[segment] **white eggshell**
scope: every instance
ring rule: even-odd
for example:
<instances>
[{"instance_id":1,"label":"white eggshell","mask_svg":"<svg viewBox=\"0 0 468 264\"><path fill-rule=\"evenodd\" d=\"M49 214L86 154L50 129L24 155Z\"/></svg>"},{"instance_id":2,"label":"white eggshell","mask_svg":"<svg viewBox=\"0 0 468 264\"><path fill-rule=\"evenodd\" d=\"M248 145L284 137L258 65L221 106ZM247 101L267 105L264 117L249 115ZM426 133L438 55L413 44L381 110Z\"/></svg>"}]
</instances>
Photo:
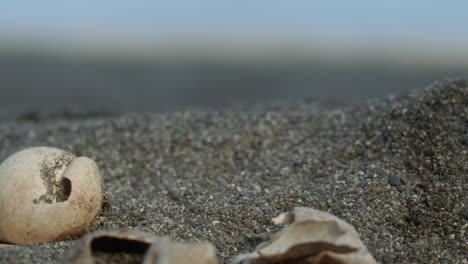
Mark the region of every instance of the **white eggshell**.
<instances>
[{"instance_id":1,"label":"white eggshell","mask_svg":"<svg viewBox=\"0 0 468 264\"><path fill-rule=\"evenodd\" d=\"M17 152L0 164L0 241L16 244L57 241L84 232L94 219L100 210L102 200L101 177L96 164L93 160L85 157L77 157L66 151L49 147L34 147Z\"/></svg>"},{"instance_id":2,"label":"white eggshell","mask_svg":"<svg viewBox=\"0 0 468 264\"><path fill-rule=\"evenodd\" d=\"M294 211L283 213L272 219L275 224L290 224L281 231L272 236L271 240L262 243L258 245L254 252L237 256L233 263L237 264L283 263L305 263L309 264L330 263L353 264L375 264L377 263L360 239L359 235L352 225L329 213L310 208L296 207Z\"/></svg>"}]
</instances>

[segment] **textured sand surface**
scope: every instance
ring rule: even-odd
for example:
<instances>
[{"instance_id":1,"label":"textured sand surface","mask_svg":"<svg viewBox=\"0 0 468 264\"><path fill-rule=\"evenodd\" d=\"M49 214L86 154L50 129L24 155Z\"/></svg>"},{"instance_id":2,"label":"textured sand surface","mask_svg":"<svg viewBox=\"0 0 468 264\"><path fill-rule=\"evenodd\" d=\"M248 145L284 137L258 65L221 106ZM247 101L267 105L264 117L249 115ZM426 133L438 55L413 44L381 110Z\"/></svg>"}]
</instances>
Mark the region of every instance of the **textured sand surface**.
<instances>
[{"instance_id":1,"label":"textured sand surface","mask_svg":"<svg viewBox=\"0 0 468 264\"><path fill-rule=\"evenodd\" d=\"M468 215L466 189L468 184L468 84L465 80L439 83L396 98L371 102L350 108L313 112L314 107L306 105L267 106L254 109L228 109L220 111L193 111L159 114L129 115L96 120L43 120L37 123L18 121L5 121L0 124L0 160L23 148L43 145L70 149L74 154L92 157L100 167L113 209L110 215L101 214L90 230L117 227L136 229L187 241L210 241L217 247L219 258L228 263L236 254L249 252L280 228L271 222L271 218L296 206L303 206L327 211L354 225L371 253L380 263L463 263L466 259L467 223ZM60 263L62 253L74 244L75 240L52 243L17 246L0 249L0 263Z\"/></svg>"}]
</instances>

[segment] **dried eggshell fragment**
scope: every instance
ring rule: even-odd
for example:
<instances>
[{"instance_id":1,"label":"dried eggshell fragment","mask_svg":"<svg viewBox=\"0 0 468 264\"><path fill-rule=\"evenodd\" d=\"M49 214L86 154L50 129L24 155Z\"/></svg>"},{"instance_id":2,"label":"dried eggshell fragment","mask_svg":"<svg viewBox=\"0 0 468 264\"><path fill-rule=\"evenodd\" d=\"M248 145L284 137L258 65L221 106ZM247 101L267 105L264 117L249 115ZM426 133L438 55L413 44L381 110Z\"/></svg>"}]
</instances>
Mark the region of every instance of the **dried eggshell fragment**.
<instances>
[{"instance_id":1,"label":"dried eggshell fragment","mask_svg":"<svg viewBox=\"0 0 468 264\"><path fill-rule=\"evenodd\" d=\"M267 242L261 243L253 253L238 256L234 262L243 264L266 263L286 263L309 264L331 263L332 264L376 264L375 259L370 255L353 226L330 214L318 210L306 208L296 208L293 212L284 213L273 219L276 224L292 224L273 236L271 240Z\"/></svg>"},{"instance_id":2,"label":"dried eggshell fragment","mask_svg":"<svg viewBox=\"0 0 468 264\"><path fill-rule=\"evenodd\" d=\"M94 219L100 210L102 200L101 177L95 162L85 157L77 157L66 151L49 147L34 147L17 152L0 164L0 221L0 240L10 243L17 244L40 242L48 242L63 239L84 232Z\"/></svg>"},{"instance_id":3,"label":"dried eggshell fragment","mask_svg":"<svg viewBox=\"0 0 468 264\"><path fill-rule=\"evenodd\" d=\"M147 233L130 230L113 230L111 231L99 231L85 236L80 239L75 246L68 250L65 255L65 263L72 264L96 264L94 255L98 252L123 252L133 254L144 254L150 246L158 237L154 235Z\"/></svg>"},{"instance_id":4,"label":"dried eggshell fragment","mask_svg":"<svg viewBox=\"0 0 468 264\"><path fill-rule=\"evenodd\" d=\"M218 263L214 246L208 243L191 244L172 242L169 238L165 237L160 238L152 234L129 230L114 230L112 231L103 231L94 233L81 238L75 246L66 252L65 263L72 264L91 264L103 262L102 257L102 253L112 255L116 255L114 261L119 261L118 258L124 253L132 255L134 259L138 259L141 255L141 263L146 264L214 264Z\"/></svg>"},{"instance_id":5,"label":"dried eggshell fragment","mask_svg":"<svg viewBox=\"0 0 468 264\"><path fill-rule=\"evenodd\" d=\"M204 243L192 244L172 242L169 238L164 237L156 241L151 247L145 257L143 264L218 264L215 247L209 243Z\"/></svg>"}]
</instances>

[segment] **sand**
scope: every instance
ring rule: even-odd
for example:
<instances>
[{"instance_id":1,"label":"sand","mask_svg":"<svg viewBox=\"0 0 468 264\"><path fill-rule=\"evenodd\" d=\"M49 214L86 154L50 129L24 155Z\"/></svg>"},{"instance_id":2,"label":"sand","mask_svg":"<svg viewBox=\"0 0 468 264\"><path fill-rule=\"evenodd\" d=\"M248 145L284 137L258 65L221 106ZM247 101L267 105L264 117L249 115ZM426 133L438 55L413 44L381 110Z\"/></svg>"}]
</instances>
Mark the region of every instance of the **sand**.
<instances>
[{"instance_id":1,"label":"sand","mask_svg":"<svg viewBox=\"0 0 468 264\"><path fill-rule=\"evenodd\" d=\"M78 155L88 156L97 162L103 175L105 188L110 197L113 212L100 215L88 232L120 226L172 237L176 241L209 241L216 246L219 258L227 264L236 254L249 252L280 228L271 222L272 217L298 206L309 207L329 212L354 225L371 253L380 263L465 263L468 257L466 251L468 216L466 188L468 184L468 81L457 80L440 82L423 89L414 90L404 95L354 106L323 110L307 103L298 104L266 105L254 108L232 108L223 110L136 114L80 120L42 119L37 122L9 120L0 122L0 161L22 148L34 146L52 146L67 149ZM76 242L75 238L66 241L0 248L0 263L61 263L63 252Z\"/></svg>"}]
</instances>

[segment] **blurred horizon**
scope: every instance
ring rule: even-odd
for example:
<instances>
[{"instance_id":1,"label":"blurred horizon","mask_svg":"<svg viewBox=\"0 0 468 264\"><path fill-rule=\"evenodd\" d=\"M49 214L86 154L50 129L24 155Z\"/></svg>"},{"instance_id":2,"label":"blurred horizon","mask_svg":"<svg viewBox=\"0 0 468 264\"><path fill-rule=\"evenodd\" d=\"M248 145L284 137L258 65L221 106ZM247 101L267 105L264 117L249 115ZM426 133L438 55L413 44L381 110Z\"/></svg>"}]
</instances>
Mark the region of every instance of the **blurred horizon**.
<instances>
[{"instance_id":1,"label":"blurred horizon","mask_svg":"<svg viewBox=\"0 0 468 264\"><path fill-rule=\"evenodd\" d=\"M373 39L397 40L413 36L427 40L442 37L457 37L453 41L468 42L468 35L462 34L468 26L465 16L468 5L467 1L451 1L447 2L415 0L410 2L401 0L381 1L362 0L357 2L339 2L329 1L315 2L300 0L291 3L287 2L254 0L250 1L218 1L212 0L179 2L142 0L137 3L119 0L98 2L87 0L68 2L53 0L46 0L38 2L30 2L7 0L2 3L0 11L0 32L4 33L9 32L42 35L49 37L72 36L97 36L103 33L116 33L130 37L135 34L149 38L167 35L188 34L204 35L206 34L244 36L273 36L277 34L281 37L287 35L306 38L327 35L341 39L365 37Z\"/></svg>"},{"instance_id":2,"label":"blurred horizon","mask_svg":"<svg viewBox=\"0 0 468 264\"><path fill-rule=\"evenodd\" d=\"M421 88L436 80L465 76L468 71L468 22L465 18L468 2L404 1L313 2L307 1L284 2L274 1L186 1L182 2L164 1L92 1L88 0L69 2L50 0L30 2L6 0L1 4L0 14L0 116L12 112L39 111L51 108L75 106L83 108L114 108L126 111L154 111L217 107L222 106L227 102L249 104L301 98L314 98L319 101L328 99L356 103L368 98L377 98L390 94L398 94L413 88Z\"/></svg>"},{"instance_id":3,"label":"blurred horizon","mask_svg":"<svg viewBox=\"0 0 468 264\"><path fill-rule=\"evenodd\" d=\"M7 0L2 5L0 12L0 48L9 48L21 46L46 49L47 46L70 53L76 52L98 54L108 49L132 55L141 50L153 55L159 52L170 52L172 46L189 54L199 52L204 47L209 50L217 47L219 53L253 53L261 55L263 49L274 54L278 52L303 51L299 56L315 55L322 52L346 56L354 52L363 57L367 50L372 56L392 57L400 53L404 57L411 55L424 61L425 57L440 59L447 57L457 63L468 61L468 22L465 18L468 2L460 1L441 2L416 0L411 2L399 0L377 2L369 0L354 2L314 2L297 0L293 3L260 0L231 2L210 0L177 2L144 0L137 3L122 0L97 2L88 0L69 2L51 0L28 2Z\"/></svg>"}]
</instances>

